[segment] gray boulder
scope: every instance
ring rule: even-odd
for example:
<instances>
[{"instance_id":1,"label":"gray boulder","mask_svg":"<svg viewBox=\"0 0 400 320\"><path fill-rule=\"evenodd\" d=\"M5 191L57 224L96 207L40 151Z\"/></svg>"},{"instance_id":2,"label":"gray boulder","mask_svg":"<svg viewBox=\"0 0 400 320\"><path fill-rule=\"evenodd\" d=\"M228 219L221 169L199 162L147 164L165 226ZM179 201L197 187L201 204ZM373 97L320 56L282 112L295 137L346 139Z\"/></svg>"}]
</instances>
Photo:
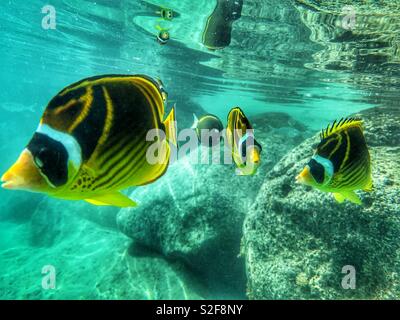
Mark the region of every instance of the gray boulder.
<instances>
[{"instance_id":1,"label":"gray boulder","mask_svg":"<svg viewBox=\"0 0 400 320\"><path fill-rule=\"evenodd\" d=\"M275 117L286 118L282 114L268 113L251 120L256 129L256 137L263 146L262 164L256 176L236 176L234 165L192 165L188 159L181 159L169 168L164 177L150 185L135 189L130 196L139 202L139 207L121 210L117 217L117 222L122 232L132 238L134 242L160 253L169 258L182 260L193 271L202 278L216 297L237 298L244 298L246 278L243 258L238 257L244 217L255 198L266 174L281 157L309 134L305 128L295 121L272 121Z\"/></svg>"},{"instance_id":2,"label":"gray boulder","mask_svg":"<svg viewBox=\"0 0 400 320\"><path fill-rule=\"evenodd\" d=\"M360 114L365 123L365 133L372 157L375 190L371 193L359 192L364 204L361 207L348 202L337 204L331 195L295 183L295 177L302 169L313 153L313 148L320 141L317 136L307 140L287 154L267 175L255 202L250 209L245 221L242 251L245 257L248 281L247 290L250 299L343 299L347 298L380 299L398 298L400 294L399 282L400 278L399 242L400 234L400 160L400 114L398 109L381 107L367 110ZM344 275L342 268L347 265L353 266L356 271L356 289L345 289L341 286Z\"/></svg>"}]
</instances>

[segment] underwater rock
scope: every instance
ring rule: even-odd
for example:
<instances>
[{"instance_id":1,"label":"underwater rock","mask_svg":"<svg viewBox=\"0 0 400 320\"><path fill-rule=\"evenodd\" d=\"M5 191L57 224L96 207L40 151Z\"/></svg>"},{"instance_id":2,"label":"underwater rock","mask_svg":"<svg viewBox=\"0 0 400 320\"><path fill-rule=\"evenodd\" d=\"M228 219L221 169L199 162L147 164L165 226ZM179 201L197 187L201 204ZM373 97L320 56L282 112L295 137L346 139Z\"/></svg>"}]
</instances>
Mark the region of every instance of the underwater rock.
<instances>
[{"instance_id":1,"label":"underwater rock","mask_svg":"<svg viewBox=\"0 0 400 320\"><path fill-rule=\"evenodd\" d=\"M358 192L363 201L363 206L358 206L348 202L342 204L336 203L331 194L321 192L295 183L295 177L302 169L313 153L313 149L319 141L318 136L308 139L290 152L268 173L254 204L250 209L245 221L242 251L245 257L248 281L248 297L252 299L343 299L347 298L380 299L398 298L400 294L400 261L398 257L400 230L400 161L400 111L396 108L379 107L364 111L360 114L365 124L365 136L371 152L373 169L374 191L370 193ZM347 265L353 266L356 271L356 290L345 290L342 286L343 273L342 268Z\"/></svg>"},{"instance_id":2,"label":"underwater rock","mask_svg":"<svg viewBox=\"0 0 400 320\"><path fill-rule=\"evenodd\" d=\"M64 224L65 212L60 211L60 207L56 201L52 199L48 199L44 198L36 207L34 212L31 217L30 222L30 228L29 239L30 245L40 247L50 247L56 243L58 239L61 235L63 230L67 227L65 223ZM62 209L65 209L65 206L61 206L61 210Z\"/></svg>"},{"instance_id":3,"label":"underwater rock","mask_svg":"<svg viewBox=\"0 0 400 320\"><path fill-rule=\"evenodd\" d=\"M139 244L160 253L169 258L184 261L207 285L218 297L243 298L245 290L245 271L243 258L238 258L242 233L242 226L246 212L254 200L266 174L279 159L300 140L310 135L308 131L294 120L282 122L283 127L276 125L277 128L270 126L270 122L276 123L272 117L285 118L280 113L267 113L250 120L254 126L256 139L263 145L262 163L256 176L236 176L234 165L209 165L193 164L186 158L180 159L170 167L163 178L150 185L135 189L130 197L139 203L138 208L124 209L118 214L117 222L121 230ZM294 128L301 127L302 131Z\"/></svg>"},{"instance_id":4,"label":"underwater rock","mask_svg":"<svg viewBox=\"0 0 400 320\"><path fill-rule=\"evenodd\" d=\"M228 283L235 288L228 291L244 291L244 260L237 258L241 235L241 227L244 217L244 213L249 205L247 196L238 197L236 189L240 183L239 177L235 177L234 168L221 165L203 165L193 166L187 161L182 160L170 167L164 178L145 188L139 188L132 192L131 198L136 200L140 205L136 208L121 210L117 218L121 231L132 238L134 242L158 252L169 258L183 260L198 274L206 278L205 281L212 285L220 285L221 282ZM249 177L253 181L258 177ZM235 181L228 184L228 180ZM245 192L250 189L244 187Z\"/></svg>"}]
</instances>

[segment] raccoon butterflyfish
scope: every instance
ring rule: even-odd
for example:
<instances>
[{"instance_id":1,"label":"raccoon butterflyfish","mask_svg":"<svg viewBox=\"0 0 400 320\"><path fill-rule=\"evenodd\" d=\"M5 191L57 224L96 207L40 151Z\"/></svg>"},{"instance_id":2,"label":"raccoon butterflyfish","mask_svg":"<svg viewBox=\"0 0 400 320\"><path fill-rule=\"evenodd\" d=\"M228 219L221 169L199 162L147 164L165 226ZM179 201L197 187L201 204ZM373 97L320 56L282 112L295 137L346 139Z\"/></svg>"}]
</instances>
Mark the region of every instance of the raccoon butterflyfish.
<instances>
[{"instance_id":1,"label":"raccoon butterflyfish","mask_svg":"<svg viewBox=\"0 0 400 320\"><path fill-rule=\"evenodd\" d=\"M221 132L225 129L220 119L216 116L211 114L207 114L203 116L198 119L196 115L193 113L194 118L194 122L191 128L195 130L198 138L202 145L207 146L214 146L220 143L220 138ZM213 137L214 133L218 139L214 139ZM205 136L209 141L203 141Z\"/></svg>"},{"instance_id":2,"label":"raccoon butterflyfish","mask_svg":"<svg viewBox=\"0 0 400 320\"><path fill-rule=\"evenodd\" d=\"M176 146L175 114L173 108L164 121L164 100L166 94L160 82L149 77L141 75L106 75L86 79L66 87L49 102L40 121L38 128L14 165L2 176L3 188L44 193L57 198L72 200L83 200L96 205L109 205L121 207L135 207L136 203L119 192L128 187L149 184L162 176L168 167L171 143ZM156 139L161 144L159 159L165 159L153 165L146 158L147 149L155 141L147 141L146 134L153 129L158 129Z\"/></svg>"},{"instance_id":3,"label":"raccoon butterflyfish","mask_svg":"<svg viewBox=\"0 0 400 320\"><path fill-rule=\"evenodd\" d=\"M361 204L361 200L354 191L357 190L372 191L373 187L370 155L363 132L362 125L362 120L355 118L345 118L338 122L334 122L321 132L320 136L321 140L312 158L300 174L296 178L299 183L305 184L316 188L322 191L333 193L335 199L341 203L346 199L357 204Z\"/></svg>"},{"instance_id":4,"label":"raccoon butterflyfish","mask_svg":"<svg viewBox=\"0 0 400 320\"><path fill-rule=\"evenodd\" d=\"M226 131L226 137L228 146L231 148L233 160L237 167L236 171L238 175L251 175L255 174L260 164L262 147L256 140L254 136L254 130L248 119L240 108L236 107L229 112Z\"/></svg>"}]
</instances>

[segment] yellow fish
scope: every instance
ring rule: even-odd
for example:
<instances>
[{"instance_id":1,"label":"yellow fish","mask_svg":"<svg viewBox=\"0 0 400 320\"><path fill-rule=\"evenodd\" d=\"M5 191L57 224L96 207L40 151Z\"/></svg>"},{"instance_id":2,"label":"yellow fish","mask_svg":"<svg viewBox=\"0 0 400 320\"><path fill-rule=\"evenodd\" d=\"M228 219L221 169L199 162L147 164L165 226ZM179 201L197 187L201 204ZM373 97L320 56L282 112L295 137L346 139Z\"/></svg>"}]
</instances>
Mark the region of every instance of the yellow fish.
<instances>
[{"instance_id":1,"label":"yellow fish","mask_svg":"<svg viewBox=\"0 0 400 320\"><path fill-rule=\"evenodd\" d=\"M137 206L135 202L124 195L120 191L131 186L140 186L153 182L162 176L168 167L170 151L170 143L176 146L176 133L174 108L164 121L164 105L167 95L160 81L141 75L106 75L86 79L66 87L50 101L45 110L37 130L15 164L2 176L2 188L44 193L57 198L72 200L84 200L96 205L109 205L121 207ZM160 163L152 164L146 159L147 150L155 141L147 141L146 134L153 129L159 129L157 139L163 145Z\"/></svg>"},{"instance_id":2,"label":"yellow fish","mask_svg":"<svg viewBox=\"0 0 400 320\"><path fill-rule=\"evenodd\" d=\"M296 178L297 182L314 187L322 191L332 193L337 201L341 203L346 199L357 204L361 204L361 200L354 191L357 190L372 191L373 187L370 156L363 132L361 120L356 118L345 118L330 125L320 133L321 140L312 158L303 170Z\"/></svg>"},{"instance_id":3,"label":"yellow fish","mask_svg":"<svg viewBox=\"0 0 400 320\"><path fill-rule=\"evenodd\" d=\"M254 175L259 167L261 159L260 157L262 149L261 145L255 140L253 127L241 109L236 107L229 112L228 116L226 134L227 142L232 151L232 158L237 167L236 171L238 175Z\"/></svg>"}]
</instances>

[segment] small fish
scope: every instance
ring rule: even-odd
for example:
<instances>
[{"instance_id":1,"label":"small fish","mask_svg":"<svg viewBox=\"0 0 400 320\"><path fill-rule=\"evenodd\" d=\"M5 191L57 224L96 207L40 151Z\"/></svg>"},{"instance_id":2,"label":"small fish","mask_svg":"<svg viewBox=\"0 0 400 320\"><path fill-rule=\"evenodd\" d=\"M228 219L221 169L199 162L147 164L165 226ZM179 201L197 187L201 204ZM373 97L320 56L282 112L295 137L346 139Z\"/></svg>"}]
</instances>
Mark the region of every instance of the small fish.
<instances>
[{"instance_id":1,"label":"small fish","mask_svg":"<svg viewBox=\"0 0 400 320\"><path fill-rule=\"evenodd\" d=\"M211 114L207 114L198 119L196 115L193 113L194 122L191 128L195 130L199 140L203 145L208 146L214 146L220 143L220 139L210 139L215 134L219 137L221 133L224 129L224 127L220 119L216 116ZM206 134L209 138L209 141L203 141L202 132Z\"/></svg>"},{"instance_id":2,"label":"small fish","mask_svg":"<svg viewBox=\"0 0 400 320\"><path fill-rule=\"evenodd\" d=\"M176 146L175 114L173 109L164 121L164 106L166 95L161 82L144 75L105 75L82 80L65 88L50 101L45 110L37 130L15 164L2 176L3 188L15 190L24 190L43 193L53 197L71 200L83 200L96 205L111 205L121 207L137 206L135 202L124 195L119 191L131 186L139 186L151 183L161 177L167 169L170 155L170 142ZM165 132L166 136L157 136L163 147L161 156L166 161L151 165L145 156L150 145L154 143L146 139L148 130L159 129Z\"/></svg>"},{"instance_id":3,"label":"small fish","mask_svg":"<svg viewBox=\"0 0 400 320\"><path fill-rule=\"evenodd\" d=\"M174 11L172 9L166 8L160 8L162 9L156 12L156 13L160 15L162 19L168 20L169 21L173 20L174 16Z\"/></svg>"},{"instance_id":4,"label":"small fish","mask_svg":"<svg viewBox=\"0 0 400 320\"><path fill-rule=\"evenodd\" d=\"M157 36L157 40L160 45L164 45L167 44L170 39L170 35L169 31L164 29L159 32Z\"/></svg>"},{"instance_id":5,"label":"small fish","mask_svg":"<svg viewBox=\"0 0 400 320\"><path fill-rule=\"evenodd\" d=\"M229 112L226 133L227 142L232 151L233 160L237 167L236 171L238 175L254 175L259 167L261 160L262 147L256 140L254 136L254 130L251 124L241 109L236 107Z\"/></svg>"},{"instance_id":6,"label":"small fish","mask_svg":"<svg viewBox=\"0 0 400 320\"><path fill-rule=\"evenodd\" d=\"M344 118L338 122L334 122L321 132L320 136L321 140L312 158L303 170L296 178L297 182L314 187L322 191L333 193L335 199L341 204L345 199L357 204L361 204L361 200L354 191L357 190L372 191L373 187L370 156L363 132L362 125L362 120L355 118Z\"/></svg>"}]
</instances>

